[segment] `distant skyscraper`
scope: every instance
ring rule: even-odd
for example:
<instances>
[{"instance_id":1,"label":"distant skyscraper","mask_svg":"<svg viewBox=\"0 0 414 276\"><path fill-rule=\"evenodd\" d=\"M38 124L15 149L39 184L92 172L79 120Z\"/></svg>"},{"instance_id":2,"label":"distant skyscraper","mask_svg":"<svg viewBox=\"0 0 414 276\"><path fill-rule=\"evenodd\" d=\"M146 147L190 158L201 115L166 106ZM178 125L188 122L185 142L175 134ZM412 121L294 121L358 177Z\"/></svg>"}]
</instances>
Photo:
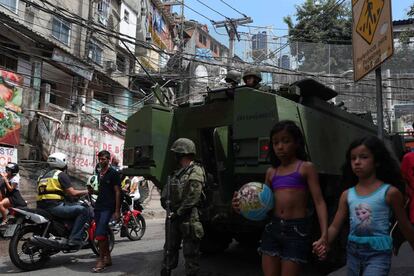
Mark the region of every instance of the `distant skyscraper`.
<instances>
[{"instance_id":1,"label":"distant skyscraper","mask_svg":"<svg viewBox=\"0 0 414 276\"><path fill-rule=\"evenodd\" d=\"M252 57L255 61L267 59L267 35L266 31L262 31L264 32L259 32L256 34L252 36Z\"/></svg>"},{"instance_id":2,"label":"distant skyscraper","mask_svg":"<svg viewBox=\"0 0 414 276\"><path fill-rule=\"evenodd\" d=\"M281 58L278 58L278 66L284 69L291 69L290 62L290 56L288 55L282 55Z\"/></svg>"}]
</instances>

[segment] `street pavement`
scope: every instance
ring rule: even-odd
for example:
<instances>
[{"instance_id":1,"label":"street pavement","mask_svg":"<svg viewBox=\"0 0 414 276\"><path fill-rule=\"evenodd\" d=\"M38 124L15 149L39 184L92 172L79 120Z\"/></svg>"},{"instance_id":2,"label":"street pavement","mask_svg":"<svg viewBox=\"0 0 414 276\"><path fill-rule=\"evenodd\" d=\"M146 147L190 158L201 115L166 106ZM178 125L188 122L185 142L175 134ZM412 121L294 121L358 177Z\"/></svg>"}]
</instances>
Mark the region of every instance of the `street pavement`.
<instances>
[{"instance_id":1,"label":"street pavement","mask_svg":"<svg viewBox=\"0 0 414 276\"><path fill-rule=\"evenodd\" d=\"M147 220L147 230L142 240L138 241L130 241L126 238L121 238L117 234L115 247L112 253L113 259L113 266L106 269L100 274L109 275L129 275L148 276L159 275L160 268L162 257L162 248L164 241L164 219L154 219L152 220ZM52 256L50 260L44 268L37 271L29 272L22 272L12 264L7 254L8 251L7 242L1 240L0 245L0 275L37 275L41 276L60 275L88 275L93 274L91 270L95 263L96 257L90 249L84 249L78 252L69 254L59 254ZM254 248L247 249L234 242L229 249L221 253L202 257L201 262L201 272L200 276L258 276L262 275L259 256ZM404 244L398 257L394 258L391 276L414 275L414 255L408 244ZM180 276L185 275L184 270L184 265L182 256L180 256L180 262L178 268L173 271L173 276ZM321 275L314 271L312 266L308 266L302 275L307 276L314 276ZM331 274L331 276L339 276L346 275L344 267L336 272Z\"/></svg>"}]
</instances>

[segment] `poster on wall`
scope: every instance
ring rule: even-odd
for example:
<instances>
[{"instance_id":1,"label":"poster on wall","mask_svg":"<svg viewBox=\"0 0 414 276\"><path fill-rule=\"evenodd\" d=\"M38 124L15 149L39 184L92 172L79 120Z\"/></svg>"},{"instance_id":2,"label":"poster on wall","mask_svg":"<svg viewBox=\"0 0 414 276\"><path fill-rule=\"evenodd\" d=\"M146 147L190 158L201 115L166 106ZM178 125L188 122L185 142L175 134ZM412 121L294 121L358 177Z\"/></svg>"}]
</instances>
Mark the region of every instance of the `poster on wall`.
<instances>
[{"instance_id":1,"label":"poster on wall","mask_svg":"<svg viewBox=\"0 0 414 276\"><path fill-rule=\"evenodd\" d=\"M0 144L3 144L15 146L19 145L20 141L20 130L21 126L20 122L22 99L23 87L23 77L13 72L0 69Z\"/></svg>"},{"instance_id":2,"label":"poster on wall","mask_svg":"<svg viewBox=\"0 0 414 276\"><path fill-rule=\"evenodd\" d=\"M97 163L97 153L102 150L108 150L111 154L111 158L116 157L119 161L119 166L122 166L124 139L123 139L116 135L111 134L105 131L69 123L58 127L58 124L55 123L54 127L49 131L43 122L41 125L42 120L39 120L38 126L43 142L43 148L48 150L43 154L48 155L55 152L60 152L65 153L68 157L68 171L70 175L85 179L92 174Z\"/></svg>"},{"instance_id":3,"label":"poster on wall","mask_svg":"<svg viewBox=\"0 0 414 276\"><path fill-rule=\"evenodd\" d=\"M12 162L17 163L18 161L17 149L12 147L0 147L0 173L4 172L5 170L5 166L10 162Z\"/></svg>"},{"instance_id":4,"label":"poster on wall","mask_svg":"<svg viewBox=\"0 0 414 276\"><path fill-rule=\"evenodd\" d=\"M102 114L101 117L101 128L106 131L112 134L115 134L120 136L125 137L126 131L126 127L127 127L125 123L108 114Z\"/></svg>"}]
</instances>

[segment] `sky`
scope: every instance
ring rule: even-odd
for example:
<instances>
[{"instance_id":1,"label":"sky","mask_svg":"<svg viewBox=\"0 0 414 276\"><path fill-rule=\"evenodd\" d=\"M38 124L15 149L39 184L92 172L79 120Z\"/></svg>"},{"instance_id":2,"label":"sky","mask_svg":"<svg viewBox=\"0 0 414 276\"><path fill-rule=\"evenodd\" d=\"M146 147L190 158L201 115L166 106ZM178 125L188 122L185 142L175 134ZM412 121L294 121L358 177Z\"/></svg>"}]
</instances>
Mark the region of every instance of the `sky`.
<instances>
[{"instance_id":1,"label":"sky","mask_svg":"<svg viewBox=\"0 0 414 276\"><path fill-rule=\"evenodd\" d=\"M258 26L273 26L273 35L278 36L282 36L287 34L287 26L283 21L283 17L290 15L294 20L295 10L295 5L301 5L305 0L198 0L184 0L184 2L189 8L185 7L185 15L187 19L194 19L198 21L209 25L210 34L228 47L228 37L224 28L217 29L217 32L210 26L208 18L215 21L225 20L224 15L230 18L241 18L244 13L253 19L251 25ZM414 0L391 0L392 4L392 12L393 20L399 20L408 18L406 14L410 5L414 4ZM204 3L222 14L221 15L213 11L199 2ZM249 32L249 28L244 27L239 27L239 31ZM225 2L242 13L241 14L228 7ZM190 7L205 16L205 18L189 9ZM257 32L258 29L250 28L250 32ZM236 46L242 47L240 44Z\"/></svg>"}]
</instances>

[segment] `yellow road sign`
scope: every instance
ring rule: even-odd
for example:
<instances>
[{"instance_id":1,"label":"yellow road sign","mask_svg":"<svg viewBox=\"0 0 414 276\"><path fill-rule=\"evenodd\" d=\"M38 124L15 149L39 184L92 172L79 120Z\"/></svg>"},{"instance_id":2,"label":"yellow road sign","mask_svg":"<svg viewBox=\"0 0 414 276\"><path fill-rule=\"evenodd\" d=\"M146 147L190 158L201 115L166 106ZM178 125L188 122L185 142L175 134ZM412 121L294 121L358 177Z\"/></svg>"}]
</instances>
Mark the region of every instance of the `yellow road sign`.
<instances>
[{"instance_id":1,"label":"yellow road sign","mask_svg":"<svg viewBox=\"0 0 414 276\"><path fill-rule=\"evenodd\" d=\"M354 80L357 81L379 66L387 59L392 56L394 50L393 43L392 23L391 14L391 0L352 0L353 26L352 40L353 48Z\"/></svg>"},{"instance_id":2,"label":"yellow road sign","mask_svg":"<svg viewBox=\"0 0 414 276\"><path fill-rule=\"evenodd\" d=\"M361 11L356 30L366 42L367 41L370 45L372 41L379 22L384 5L384 0L366 0Z\"/></svg>"}]
</instances>

